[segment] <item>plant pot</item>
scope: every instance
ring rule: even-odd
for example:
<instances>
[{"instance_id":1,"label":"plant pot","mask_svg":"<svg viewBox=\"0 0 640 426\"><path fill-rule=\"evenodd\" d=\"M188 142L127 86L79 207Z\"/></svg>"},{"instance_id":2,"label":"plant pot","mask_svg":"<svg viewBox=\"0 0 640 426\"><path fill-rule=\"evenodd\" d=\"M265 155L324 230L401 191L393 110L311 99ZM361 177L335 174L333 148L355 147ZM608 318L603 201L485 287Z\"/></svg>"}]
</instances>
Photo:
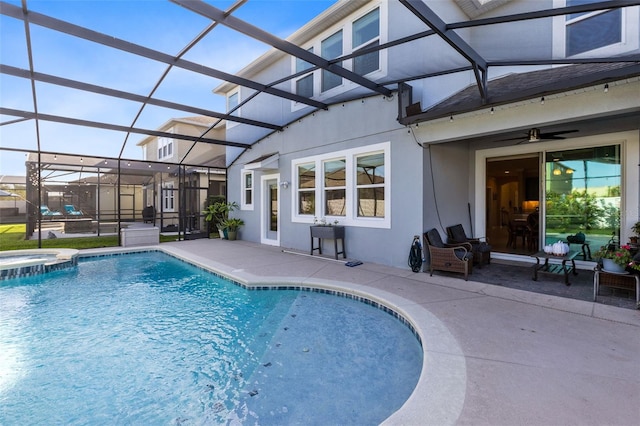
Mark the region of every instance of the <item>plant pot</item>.
<instances>
[{"instance_id":1,"label":"plant pot","mask_svg":"<svg viewBox=\"0 0 640 426\"><path fill-rule=\"evenodd\" d=\"M617 273L621 273L625 272L625 267L617 264L613 259L609 259L603 258L602 261L604 271L608 272Z\"/></svg>"},{"instance_id":2,"label":"plant pot","mask_svg":"<svg viewBox=\"0 0 640 426\"><path fill-rule=\"evenodd\" d=\"M632 237L629 237L630 243L635 244L639 243L638 242L638 237L636 236Z\"/></svg>"},{"instance_id":3,"label":"plant pot","mask_svg":"<svg viewBox=\"0 0 640 426\"><path fill-rule=\"evenodd\" d=\"M227 229L223 228L218 228L218 231L220 239L227 239Z\"/></svg>"},{"instance_id":4,"label":"plant pot","mask_svg":"<svg viewBox=\"0 0 640 426\"><path fill-rule=\"evenodd\" d=\"M237 236L237 230L232 231L230 230L227 231L228 240L236 240Z\"/></svg>"}]
</instances>

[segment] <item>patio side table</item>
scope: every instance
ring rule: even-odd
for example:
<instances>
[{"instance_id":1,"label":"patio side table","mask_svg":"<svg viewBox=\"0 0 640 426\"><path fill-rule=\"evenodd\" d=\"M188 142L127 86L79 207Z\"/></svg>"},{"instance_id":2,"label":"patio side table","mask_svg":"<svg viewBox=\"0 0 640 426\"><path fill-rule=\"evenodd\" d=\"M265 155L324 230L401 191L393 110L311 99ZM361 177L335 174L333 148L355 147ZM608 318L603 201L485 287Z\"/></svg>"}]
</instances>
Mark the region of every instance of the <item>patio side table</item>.
<instances>
[{"instance_id":1,"label":"patio side table","mask_svg":"<svg viewBox=\"0 0 640 426\"><path fill-rule=\"evenodd\" d=\"M338 260L338 254L342 254L344 259L346 256L346 251L344 238L345 236L345 226L328 226L316 225L314 226L310 226L311 246L310 254L313 255L314 250L318 250L319 254L322 254L322 239L334 239L334 249L335 259ZM338 251L338 240L342 241L341 242L342 251ZM318 246L314 248L314 238L318 238Z\"/></svg>"},{"instance_id":2,"label":"patio side table","mask_svg":"<svg viewBox=\"0 0 640 426\"><path fill-rule=\"evenodd\" d=\"M533 280L536 281L539 273L546 274L556 274L563 275L565 283L568 287L570 285L569 280L569 274L577 275L577 272L575 264L575 257L580 253L577 251L569 251L565 256L558 256L540 251L530 256L537 258L536 259L536 263L533 267ZM549 262L550 259L560 261L560 264L554 262L552 263ZM544 259L544 263L541 265L541 259ZM567 265L567 262L571 262L571 266Z\"/></svg>"},{"instance_id":3,"label":"patio side table","mask_svg":"<svg viewBox=\"0 0 640 426\"><path fill-rule=\"evenodd\" d=\"M640 309L640 277L635 274L630 274L629 272L619 273L610 272L603 270L599 267L596 267L594 271L594 296L593 300L596 301L600 286L626 290L635 290L637 308Z\"/></svg>"}]
</instances>

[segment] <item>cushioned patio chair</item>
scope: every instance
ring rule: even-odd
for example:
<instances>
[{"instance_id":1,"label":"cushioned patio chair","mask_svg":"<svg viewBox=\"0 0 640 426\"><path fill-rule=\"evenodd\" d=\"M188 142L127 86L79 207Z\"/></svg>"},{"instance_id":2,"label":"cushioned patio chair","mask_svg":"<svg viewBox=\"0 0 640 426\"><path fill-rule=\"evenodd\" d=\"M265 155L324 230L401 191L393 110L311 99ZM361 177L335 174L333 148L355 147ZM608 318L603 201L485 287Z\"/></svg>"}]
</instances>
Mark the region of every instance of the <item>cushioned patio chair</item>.
<instances>
[{"instance_id":1,"label":"cushioned patio chair","mask_svg":"<svg viewBox=\"0 0 640 426\"><path fill-rule=\"evenodd\" d=\"M150 205L149 205L142 210L143 223L151 223L155 225L155 216L156 212L154 207Z\"/></svg>"},{"instance_id":2,"label":"cushioned patio chair","mask_svg":"<svg viewBox=\"0 0 640 426\"><path fill-rule=\"evenodd\" d=\"M462 225L460 224L447 227L447 244L471 243L473 255L473 263L481 267L484 262L490 265L491 247L486 238L468 238Z\"/></svg>"},{"instance_id":3,"label":"cushioned patio chair","mask_svg":"<svg viewBox=\"0 0 640 426\"><path fill-rule=\"evenodd\" d=\"M440 234L435 228L423 233L424 245L428 247L430 259L430 275L432 276L434 270L450 272L463 273L466 281L469 275L472 271L472 266L473 258L472 247L470 243L461 243L452 245L443 243Z\"/></svg>"},{"instance_id":4,"label":"cushioned patio chair","mask_svg":"<svg viewBox=\"0 0 640 426\"><path fill-rule=\"evenodd\" d=\"M76 210L74 205L66 205L64 206L66 214L66 215L71 216L83 216L83 212L80 210Z\"/></svg>"},{"instance_id":5,"label":"cushioned patio chair","mask_svg":"<svg viewBox=\"0 0 640 426\"><path fill-rule=\"evenodd\" d=\"M61 212L55 211L50 210L48 206L44 205L41 205L40 211L42 216L45 217L50 218L64 215Z\"/></svg>"}]
</instances>

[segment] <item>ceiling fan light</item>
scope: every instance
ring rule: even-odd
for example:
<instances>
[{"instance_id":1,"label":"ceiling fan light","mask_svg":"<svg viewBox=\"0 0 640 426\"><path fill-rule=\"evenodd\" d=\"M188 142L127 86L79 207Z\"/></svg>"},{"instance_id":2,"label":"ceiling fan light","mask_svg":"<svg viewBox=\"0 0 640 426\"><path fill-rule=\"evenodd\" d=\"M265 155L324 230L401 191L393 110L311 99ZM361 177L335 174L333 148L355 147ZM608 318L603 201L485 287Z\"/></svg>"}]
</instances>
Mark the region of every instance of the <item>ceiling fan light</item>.
<instances>
[{"instance_id":1,"label":"ceiling fan light","mask_svg":"<svg viewBox=\"0 0 640 426\"><path fill-rule=\"evenodd\" d=\"M529 142L535 142L540 141L540 130L537 128L531 128L528 135L529 137Z\"/></svg>"}]
</instances>

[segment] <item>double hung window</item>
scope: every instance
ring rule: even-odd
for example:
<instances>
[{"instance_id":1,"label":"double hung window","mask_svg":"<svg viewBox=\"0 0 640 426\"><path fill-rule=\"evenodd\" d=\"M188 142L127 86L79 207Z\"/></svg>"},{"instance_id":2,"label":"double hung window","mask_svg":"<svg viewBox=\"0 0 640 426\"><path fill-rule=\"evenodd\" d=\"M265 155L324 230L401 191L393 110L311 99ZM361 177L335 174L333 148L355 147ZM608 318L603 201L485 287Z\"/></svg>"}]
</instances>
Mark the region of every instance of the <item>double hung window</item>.
<instances>
[{"instance_id":1,"label":"double hung window","mask_svg":"<svg viewBox=\"0 0 640 426\"><path fill-rule=\"evenodd\" d=\"M254 189L253 185L254 175L253 171L242 171L242 187L241 208L244 210L253 210L253 197Z\"/></svg>"},{"instance_id":2,"label":"double hung window","mask_svg":"<svg viewBox=\"0 0 640 426\"><path fill-rule=\"evenodd\" d=\"M343 43L343 36L342 29L321 42L321 54L322 58L330 60L330 59L334 59L342 55L343 49L342 47ZM339 76L323 68L322 73L322 92L325 92L342 84L342 78ZM342 66L341 61L336 65Z\"/></svg>"},{"instance_id":3,"label":"double hung window","mask_svg":"<svg viewBox=\"0 0 640 426\"><path fill-rule=\"evenodd\" d=\"M296 80L296 89L295 93L301 96L308 97L313 97L314 89L314 73L310 73ZM303 60L299 58L296 58L296 67L295 72L300 73L312 68L312 64ZM307 50L311 53L313 53L313 47Z\"/></svg>"},{"instance_id":4,"label":"double hung window","mask_svg":"<svg viewBox=\"0 0 640 426\"><path fill-rule=\"evenodd\" d=\"M329 61L366 49L375 47L386 41L386 27L382 25L386 15L386 3L382 2L378 7L340 25L329 29L315 41L311 43L308 51L316 54ZM313 68L312 64L295 57L292 63L293 72L300 76L293 80L292 87L296 94L309 98L314 97L333 96L337 87L342 87L344 91L350 89L350 82L326 69L316 69L304 75L304 71ZM335 64L363 76L386 69L384 65L386 58L386 53L377 50L342 61L335 62ZM295 103L293 107L301 107Z\"/></svg>"},{"instance_id":5,"label":"double hung window","mask_svg":"<svg viewBox=\"0 0 640 426\"><path fill-rule=\"evenodd\" d=\"M296 201L293 206L293 221L298 222L310 222L323 219L329 223L336 221L344 225L383 228L390 228L390 207L387 201L390 196L390 183L388 179L390 165L389 160L390 144L388 142L370 146L296 160L291 163L296 177L295 186Z\"/></svg>"},{"instance_id":6,"label":"double hung window","mask_svg":"<svg viewBox=\"0 0 640 426\"><path fill-rule=\"evenodd\" d=\"M166 212L173 212L175 208L174 203L175 198L174 195L174 182L164 182L161 190L163 211Z\"/></svg>"}]
</instances>

